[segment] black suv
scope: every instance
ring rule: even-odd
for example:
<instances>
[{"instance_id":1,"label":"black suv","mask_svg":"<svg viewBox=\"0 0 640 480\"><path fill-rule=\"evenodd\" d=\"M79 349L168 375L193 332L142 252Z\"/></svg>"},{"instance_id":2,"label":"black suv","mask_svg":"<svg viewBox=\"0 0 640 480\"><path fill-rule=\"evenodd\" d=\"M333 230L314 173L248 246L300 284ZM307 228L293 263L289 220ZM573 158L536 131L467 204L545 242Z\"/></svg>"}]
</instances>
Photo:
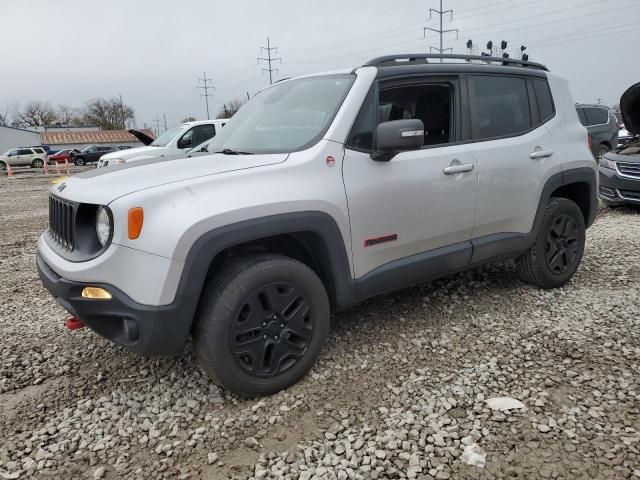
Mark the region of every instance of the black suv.
<instances>
[{"instance_id":1,"label":"black suv","mask_svg":"<svg viewBox=\"0 0 640 480\"><path fill-rule=\"evenodd\" d=\"M78 152L71 152L71 159L75 165L80 166L84 165L88 163L93 163L98 161L100 157L108 153L118 151L118 148L111 146L106 146L92 145L85 148Z\"/></svg>"},{"instance_id":2,"label":"black suv","mask_svg":"<svg viewBox=\"0 0 640 480\"><path fill-rule=\"evenodd\" d=\"M597 160L605 153L617 147L618 141L619 126L616 118L613 114L607 107L600 105L577 104L576 107L580 121L587 129L592 138L592 152Z\"/></svg>"}]
</instances>

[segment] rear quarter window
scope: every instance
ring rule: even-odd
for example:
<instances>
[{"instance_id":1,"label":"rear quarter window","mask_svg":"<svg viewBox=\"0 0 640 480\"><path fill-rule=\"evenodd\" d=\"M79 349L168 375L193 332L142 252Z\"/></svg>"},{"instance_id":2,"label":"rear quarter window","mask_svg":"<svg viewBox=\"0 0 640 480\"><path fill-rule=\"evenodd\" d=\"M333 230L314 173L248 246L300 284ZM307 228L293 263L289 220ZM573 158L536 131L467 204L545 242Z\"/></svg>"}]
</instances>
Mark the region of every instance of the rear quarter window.
<instances>
[{"instance_id":1,"label":"rear quarter window","mask_svg":"<svg viewBox=\"0 0 640 480\"><path fill-rule=\"evenodd\" d=\"M536 102L538 107L541 121L543 123L552 118L555 114L555 110L552 95L547 81L542 79L533 79L532 82L536 98Z\"/></svg>"},{"instance_id":2,"label":"rear quarter window","mask_svg":"<svg viewBox=\"0 0 640 480\"><path fill-rule=\"evenodd\" d=\"M524 133L532 128L532 121L526 80L522 78L494 76L474 76L470 77L471 99L470 103L471 111L472 134L473 140L484 140L496 138L514 136Z\"/></svg>"},{"instance_id":3,"label":"rear quarter window","mask_svg":"<svg viewBox=\"0 0 640 480\"><path fill-rule=\"evenodd\" d=\"M596 125L600 125L609 123L609 113L607 109L603 108L597 108L587 108L585 109L588 121L590 126Z\"/></svg>"}]
</instances>

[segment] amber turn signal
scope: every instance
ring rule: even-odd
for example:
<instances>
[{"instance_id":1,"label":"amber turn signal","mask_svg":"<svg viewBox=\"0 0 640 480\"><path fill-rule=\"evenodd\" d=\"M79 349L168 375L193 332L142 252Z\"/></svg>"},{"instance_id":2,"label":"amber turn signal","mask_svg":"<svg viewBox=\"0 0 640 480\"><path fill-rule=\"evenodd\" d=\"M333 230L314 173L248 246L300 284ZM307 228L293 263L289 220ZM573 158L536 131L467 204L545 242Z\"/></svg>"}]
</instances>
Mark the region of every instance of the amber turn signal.
<instances>
[{"instance_id":1,"label":"amber turn signal","mask_svg":"<svg viewBox=\"0 0 640 480\"><path fill-rule=\"evenodd\" d=\"M102 288L96 287L85 287L82 292L82 298L92 299L107 300L112 298L112 296L109 292Z\"/></svg>"},{"instance_id":2,"label":"amber turn signal","mask_svg":"<svg viewBox=\"0 0 640 480\"><path fill-rule=\"evenodd\" d=\"M140 235L143 225L144 218L143 209L140 207L130 208L128 215L128 237L131 241L137 239Z\"/></svg>"}]
</instances>

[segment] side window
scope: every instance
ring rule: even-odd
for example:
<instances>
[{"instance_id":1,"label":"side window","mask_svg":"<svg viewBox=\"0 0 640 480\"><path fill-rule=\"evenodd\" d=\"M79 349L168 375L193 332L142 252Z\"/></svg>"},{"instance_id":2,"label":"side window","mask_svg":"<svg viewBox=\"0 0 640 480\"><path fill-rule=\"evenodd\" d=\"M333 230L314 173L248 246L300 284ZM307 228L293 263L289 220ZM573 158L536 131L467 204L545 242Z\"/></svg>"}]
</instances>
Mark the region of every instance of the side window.
<instances>
[{"instance_id":1,"label":"side window","mask_svg":"<svg viewBox=\"0 0 640 480\"><path fill-rule=\"evenodd\" d=\"M554 116L555 112L552 95L547 81L540 79L534 79L532 82L535 94L540 115L540 119L543 124Z\"/></svg>"},{"instance_id":2,"label":"side window","mask_svg":"<svg viewBox=\"0 0 640 480\"><path fill-rule=\"evenodd\" d=\"M196 146L214 137L215 135L215 126L212 124L207 124L205 125L201 125L194 127L193 131L193 135L192 146Z\"/></svg>"},{"instance_id":3,"label":"side window","mask_svg":"<svg viewBox=\"0 0 640 480\"><path fill-rule=\"evenodd\" d=\"M369 151L374 150L374 132L377 124L391 121L407 119L418 119L423 122L425 129L424 146L444 145L453 142L454 87L450 84L434 84L381 87L377 103L371 94L361 109L352 130L347 145L357 149Z\"/></svg>"},{"instance_id":4,"label":"side window","mask_svg":"<svg viewBox=\"0 0 640 480\"><path fill-rule=\"evenodd\" d=\"M597 125L607 124L609 120L609 114L607 109L601 108L586 108L586 112L589 123L590 126Z\"/></svg>"},{"instance_id":5,"label":"side window","mask_svg":"<svg viewBox=\"0 0 640 480\"><path fill-rule=\"evenodd\" d=\"M13 157L19 155L18 150L13 150L9 152L7 156L9 157Z\"/></svg>"},{"instance_id":6,"label":"side window","mask_svg":"<svg viewBox=\"0 0 640 480\"><path fill-rule=\"evenodd\" d=\"M194 131L195 127L186 132L178 141L177 143L177 147L182 149L187 148L191 148L194 146L193 139Z\"/></svg>"},{"instance_id":7,"label":"side window","mask_svg":"<svg viewBox=\"0 0 640 480\"><path fill-rule=\"evenodd\" d=\"M532 123L526 82L523 78L494 76L474 76L470 78L471 96L470 106L471 110L472 136L474 140L479 140L518 135L531 129Z\"/></svg>"},{"instance_id":8,"label":"side window","mask_svg":"<svg viewBox=\"0 0 640 480\"><path fill-rule=\"evenodd\" d=\"M21 149L18 151L18 155L31 155L33 154L32 150L28 149Z\"/></svg>"},{"instance_id":9,"label":"side window","mask_svg":"<svg viewBox=\"0 0 640 480\"><path fill-rule=\"evenodd\" d=\"M583 126L587 127L589 126L589 122L586 115L585 110L584 108L577 108L577 110L578 116L580 121Z\"/></svg>"}]
</instances>

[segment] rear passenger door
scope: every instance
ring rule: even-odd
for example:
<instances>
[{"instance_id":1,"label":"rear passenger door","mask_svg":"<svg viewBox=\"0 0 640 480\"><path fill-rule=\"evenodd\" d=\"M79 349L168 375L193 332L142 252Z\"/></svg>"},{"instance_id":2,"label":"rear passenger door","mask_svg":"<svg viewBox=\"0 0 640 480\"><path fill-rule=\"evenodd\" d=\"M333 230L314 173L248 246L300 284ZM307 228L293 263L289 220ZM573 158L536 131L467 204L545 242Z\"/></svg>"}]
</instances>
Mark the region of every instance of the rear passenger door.
<instances>
[{"instance_id":1,"label":"rear passenger door","mask_svg":"<svg viewBox=\"0 0 640 480\"><path fill-rule=\"evenodd\" d=\"M507 233L529 233L532 228L543 186L550 176L561 171L561 157L554 149L554 142L545 125L555 114L552 98L546 78L536 79L529 77L489 75L473 75L468 77L470 100L471 133L477 153L479 168L476 224L473 233L473 239ZM501 237L488 237L488 241L497 240Z\"/></svg>"}]
</instances>

